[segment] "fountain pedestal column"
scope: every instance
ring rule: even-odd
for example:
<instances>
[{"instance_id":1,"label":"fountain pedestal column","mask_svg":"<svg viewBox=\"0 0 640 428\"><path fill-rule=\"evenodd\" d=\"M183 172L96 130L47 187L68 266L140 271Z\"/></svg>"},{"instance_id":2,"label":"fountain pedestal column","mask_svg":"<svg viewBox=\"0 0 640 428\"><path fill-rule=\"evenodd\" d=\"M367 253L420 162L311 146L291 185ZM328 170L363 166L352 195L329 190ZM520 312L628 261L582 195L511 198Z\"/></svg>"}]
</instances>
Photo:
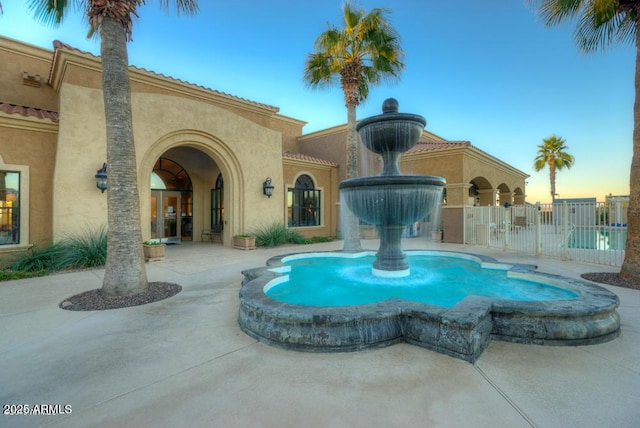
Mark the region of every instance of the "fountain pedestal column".
<instances>
[{"instance_id":1,"label":"fountain pedestal column","mask_svg":"<svg viewBox=\"0 0 640 428\"><path fill-rule=\"evenodd\" d=\"M386 226L377 226L378 234L380 238L380 246L378 250L376 259L373 265L373 271L374 275L382 277L399 277L408 276L410 272L405 253L401 249L401 240L406 228L404 225Z\"/></svg>"}]
</instances>

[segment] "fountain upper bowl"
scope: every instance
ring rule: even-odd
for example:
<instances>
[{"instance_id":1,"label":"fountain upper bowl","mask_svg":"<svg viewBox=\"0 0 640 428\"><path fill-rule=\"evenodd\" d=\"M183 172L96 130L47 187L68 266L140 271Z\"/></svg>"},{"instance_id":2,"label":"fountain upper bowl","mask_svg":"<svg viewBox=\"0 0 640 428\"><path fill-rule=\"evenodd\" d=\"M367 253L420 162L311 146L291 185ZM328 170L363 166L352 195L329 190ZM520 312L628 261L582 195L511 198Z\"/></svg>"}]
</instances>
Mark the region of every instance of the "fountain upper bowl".
<instances>
[{"instance_id":1,"label":"fountain upper bowl","mask_svg":"<svg viewBox=\"0 0 640 428\"><path fill-rule=\"evenodd\" d=\"M426 124L426 119L420 115L401 113L385 113L380 115L374 116L364 119L357 124L356 128L360 136L362 143L371 151L377 154L383 154L389 152L395 152L402 153L412 148L418 141L423 131Z\"/></svg>"}]
</instances>

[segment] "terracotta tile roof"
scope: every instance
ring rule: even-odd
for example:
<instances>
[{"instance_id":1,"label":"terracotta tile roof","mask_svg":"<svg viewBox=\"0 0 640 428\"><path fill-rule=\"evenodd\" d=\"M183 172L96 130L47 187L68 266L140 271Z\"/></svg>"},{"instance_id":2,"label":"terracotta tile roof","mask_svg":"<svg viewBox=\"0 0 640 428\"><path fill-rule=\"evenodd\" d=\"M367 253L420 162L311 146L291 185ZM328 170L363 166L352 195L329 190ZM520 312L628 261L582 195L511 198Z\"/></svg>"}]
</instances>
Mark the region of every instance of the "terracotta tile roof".
<instances>
[{"instance_id":1,"label":"terracotta tile roof","mask_svg":"<svg viewBox=\"0 0 640 428\"><path fill-rule=\"evenodd\" d=\"M306 161L320 164L334 166L338 166L336 163L326 160L310 156L305 154L299 153L294 153L286 151L281 154L283 158Z\"/></svg>"},{"instance_id":2,"label":"terracotta tile roof","mask_svg":"<svg viewBox=\"0 0 640 428\"><path fill-rule=\"evenodd\" d=\"M11 104L0 102L0 111L9 114L19 114L26 117L36 117L40 119L48 119L52 121L57 123L59 120L59 116L58 112L46 110L30 107Z\"/></svg>"},{"instance_id":3,"label":"terracotta tile roof","mask_svg":"<svg viewBox=\"0 0 640 428\"><path fill-rule=\"evenodd\" d=\"M213 93L248 103L268 109L273 110L275 114L279 111L279 107L257 102L244 98L236 96L200 85L189 82L159 73L143 68L132 65L129 66L136 70L178 83L205 90ZM91 56L97 59L101 58L93 54L73 47L58 40L53 41L54 49L62 48Z\"/></svg>"},{"instance_id":4,"label":"terracotta tile roof","mask_svg":"<svg viewBox=\"0 0 640 428\"><path fill-rule=\"evenodd\" d=\"M422 139L413 147L407 151L407 154L423 152L436 150L457 148L466 147L473 147L470 142L466 141L440 141L434 140Z\"/></svg>"},{"instance_id":5,"label":"terracotta tile roof","mask_svg":"<svg viewBox=\"0 0 640 428\"><path fill-rule=\"evenodd\" d=\"M68 44L64 43L59 40L54 40L53 43L54 49L64 48L68 50L72 50L83 54L87 54L90 55L95 58L99 58L99 56L97 56L89 52L80 50L80 49L75 48Z\"/></svg>"}]
</instances>

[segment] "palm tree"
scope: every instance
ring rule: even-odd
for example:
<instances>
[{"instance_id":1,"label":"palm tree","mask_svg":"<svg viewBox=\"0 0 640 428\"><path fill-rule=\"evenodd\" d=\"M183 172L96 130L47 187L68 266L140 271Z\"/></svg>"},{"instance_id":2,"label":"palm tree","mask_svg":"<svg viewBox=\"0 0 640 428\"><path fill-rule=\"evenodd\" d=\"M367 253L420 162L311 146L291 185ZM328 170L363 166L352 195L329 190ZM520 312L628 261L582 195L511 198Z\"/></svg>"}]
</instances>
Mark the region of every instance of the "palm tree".
<instances>
[{"instance_id":1,"label":"palm tree","mask_svg":"<svg viewBox=\"0 0 640 428\"><path fill-rule=\"evenodd\" d=\"M75 0L74 4L79 9L87 11L90 27L90 34L98 33L101 41L102 77L103 97L105 110L108 174L108 222L107 255L102 291L107 297L122 296L143 292L148 288L148 284L143 255L135 149L133 133L128 66L127 42L132 38L132 16L138 17L137 9L146 0ZM70 4L68 0L30 0L30 8L38 20L55 25L60 24ZM198 5L196 0L174 0L177 12L196 13ZM161 8L169 8L169 0L161 0Z\"/></svg>"},{"instance_id":2,"label":"palm tree","mask_svg":"<svg viewBox=\"0 0 640 428\"><path fill-rule=\"evenodd\" d=\"M575 33L575 38L578 45L584 52L592 52L600 48L604 48L615 42L634 43L636 48L635 77L635 88L633 146L633 153L630 171L630 199L628 209L628 235L625 251L625 258L619 275L626 280L640 285L640 55L640 0L528 0L537 7L547 26L556 25L567 19L578 18Z\"/></svg>"},{"instance_id":3,"label":"palm tree","mask_svg":"<svg viewBox=\"0 0 640 428\"><path fill-rule=\"evenodd\" d=\"M553 135L543 140L543 144L538 145L538 151L534 163L534 169L539 172L548 165L550 178L550 187L552 202L555 202L556 190L556 172L565 168L570 169L574 163L574 157L567 153L568 146L565 146L565 139Z\"/></svg>"},{"instance_id":4,"label":"palm tree","mask_svg":"<svg viewBox=\"0 0 640 428\"><path fill-rule=\"evenodd\" d=\"M343 7L345 26L342 30L330 25L315 41L313 54L309 54L305 64L304 79L312 88L331 86L337 83L338 79L342 88L347 109L347 139L346 143L347 163L347 178L358 177L357 153L356 107L367 98L370 86L377 84L384 78L398 78L404 67L402 60L404 55L397 32L386 18L387 10L376 8L367 13L357 8L348 0ZM358 236L357 219L351 215L348 220L350 235L345 238L345 250L357 251L361 248Z\"/></svg>"}]
</instances>

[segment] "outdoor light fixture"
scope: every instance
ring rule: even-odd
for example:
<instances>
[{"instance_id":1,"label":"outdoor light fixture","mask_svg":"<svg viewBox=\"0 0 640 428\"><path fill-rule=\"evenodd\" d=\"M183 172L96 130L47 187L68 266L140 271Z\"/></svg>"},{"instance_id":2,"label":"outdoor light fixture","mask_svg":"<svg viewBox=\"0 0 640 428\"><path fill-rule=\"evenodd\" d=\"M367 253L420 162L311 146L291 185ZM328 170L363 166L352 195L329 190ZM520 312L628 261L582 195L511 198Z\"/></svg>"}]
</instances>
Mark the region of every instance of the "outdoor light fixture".
<instances>
[{"instance_id":1,"label":"outdoor light fixture","mask_svg":"<svg viewBox=\"0 0 640 428\"><path fill-rule=\"evenodd\" d=\"M270 198L273 195L274 187L271 183L272 181L270 177L269 177L264 181L263 186L263 194Z\"/></svg>"},{"instance_id":2,"label":"outdoor light fixture","mask_svg":"<svg viewBox=\"0 0 640 428\"><path fill-rule=\"evenodd\" d=\"M102 194L107 188L107 163L104 163L101 169L97 170L97 172L95 176L96 183L96 187L101 190Z\"/></svg>"}]
</instances>

